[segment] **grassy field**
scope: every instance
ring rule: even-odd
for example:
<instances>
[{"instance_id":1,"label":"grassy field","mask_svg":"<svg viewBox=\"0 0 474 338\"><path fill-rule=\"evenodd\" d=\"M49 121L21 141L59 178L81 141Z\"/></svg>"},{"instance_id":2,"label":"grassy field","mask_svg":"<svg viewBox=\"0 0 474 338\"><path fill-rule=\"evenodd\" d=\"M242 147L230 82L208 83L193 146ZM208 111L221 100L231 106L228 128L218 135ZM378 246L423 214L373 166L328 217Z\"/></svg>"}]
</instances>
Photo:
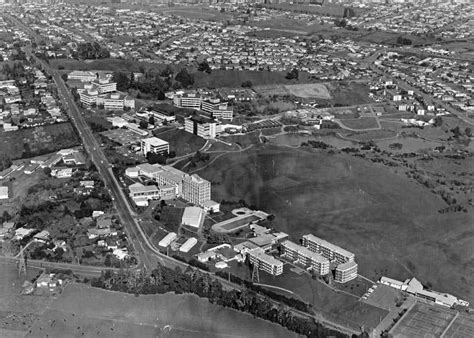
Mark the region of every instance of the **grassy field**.
<instances>
[{"instance_id":1,"label":"grassy field","mask_svg":"<svg viewBox=\"0 0 474 338\"><path fill-rule=\"evenodd\" d=\"M360 117L362 118L350 119L340 119L340 122L345 126L352 129L366 129L377 128L378 126L376 119L371 117Z\"/></svg>"},{"instance_id":2,"label":"grassy field","mask_svg":"<svg viewBox=\"0 0 474 338\"><path fill-rule=\"evenodd\" d=\"M261 320L252 318L252 316L211 304L206 300L195 296L167 294L163 295L149 295L136 297L132 295L93 288L78 284L74 284L67 287L61 296L52 304L44 315L36 322L28 333L27 337L49 336L53 337L76 336L90 337L94 336L105 337L205 337L221 337L238 332L239 336L291 337L295 335L280 326Z\"/></svg>"},{"instance_id":3,"label":"grassy field","mask_svg":"<svg viewBox=\"0 0 474 338\"><path fill-rule=\"evenodd\" d=\"M345 85L338 84L334 84L328 85L329 90L335 104L345 106L349 106L358 104L373 103L373 101L368 97L369 88L366 84L357 82L353 82Z\"/></svg>"},{"instance_id":4,"label":"grassy field","mask_svg":"<svg viewBox=\"0 0 474 338\"><path fill-rule=\"evenodd\" d=\"M22 129L12 132L0 133L0 157L8 157L12 159L18 159L24 157L31 157L56 151L64 148L68 148L79 144L79 139L70 123L68 122L42 126L34 128Z\"/></svg>"},{"instance_id":5,"label":"grassy field","mask_svg":"<svg viewBox=\"0 0 474 338\"><path fill-rule=\"evenodd\" d=\"M469 256L465 254L472 243L472 215L468 213L448 214L438 214L438 210L446 205L441 199L410 179L392 173L387 169L355 157L344 155L332 155L317 151L261 146L242 153L230 154L218 159L209 167L199 172L202 177L213 181L213 201L245 199L248 204L254 204L260 209L276 215L275 224L279 230L289 233L295 241L303 234L310 233L320 236L355 253L361 273L374 280L384 275L403 280L412 276L432 285L433 289L452 293L468 300L474 300L474 294L468 277L474 270L474 264Z\"/></svg>"},{"instance_id":6,"label":"grassy field","mask_svg":"<svg viewBox=\"0 0 474 338\"><path fill-rule=\"evenodd\" d=\"M243 82L247 81L251 81L254 86L272 84L290 84L295 82L285 79L286 72L255 71L222 70L213 70L210 75L204 72L195 72L194 75L195 80L194 87L198 88L205 87L209 88L230 87L240 87ZM300 71L298 83L310 82L309 74Z\"/></svg>"},{"instance_id":7,"label":"grassy field","mask_svg":"<svg viewBox=\"0 0 474 338\"><path fill-rule=\"evenodd\" d=\"M165 132L155 134L155 136L166 141L170 143L170 151L175 151L177 156L180 156L195 152L201 148L205 143L206 141L202 138L190 133L185 132L184 130L173 129Z\"/></svg>"},{"instance_id":8,"label":"grassy field","mask_svg":"<svg viewBox=\"0 0 474 338\"><path fill-rule=\"evenodd\" d=\"M80 70L89 71L93 70L112 71L121 71L132 72L130 71L138 72L141 66L146 69L151 68L159 71L165 68L167 66L163 64L148 63L144 62L137 62L128 60L118 59L101 59L90 61L84 61L72 59L50 59L50 65L58 69L62 69L71 71L74 70Z\"/></svg>"}]
</instances>

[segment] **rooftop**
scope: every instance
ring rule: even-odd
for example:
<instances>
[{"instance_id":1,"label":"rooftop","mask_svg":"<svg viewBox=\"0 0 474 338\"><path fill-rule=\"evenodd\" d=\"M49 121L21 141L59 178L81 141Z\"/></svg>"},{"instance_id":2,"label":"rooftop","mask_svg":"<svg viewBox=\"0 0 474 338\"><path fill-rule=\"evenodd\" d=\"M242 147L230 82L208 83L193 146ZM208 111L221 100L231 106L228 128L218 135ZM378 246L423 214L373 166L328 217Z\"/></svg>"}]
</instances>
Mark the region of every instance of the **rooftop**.
<instances>
[{"instance_id":1,"label":"rooftop","mask_svg":"<svg viewBox=\"0 0 474 338\"><path fill-rule=\"evenodd\" d=\"M340 247L320 238L311 234L307 234L309 235L304 235L303 238L305 238L310 241L316 243L329 249L342 255L346 257L350 257L355 255L354 254Z\"/></svg>"},{"instance_id":2,"label":"rooftop","mask_svg":"<svg viewBox=\"0 0 474 338\"><path fill-rule=\"evenodd\" d=\"M291 250L297 251L297 252L306 257L310 258L310 259L319 263L324 263L329 262L328 259L317 253L311 251L305 247L302 246L288 240L287 240L282 243L282 244L287 247Z\"/></svg>"},{"instance_id":3,"label":"rooftop","mask_svg":"<svg viewBox=\"0 0 474 338\"><path fill-rule=\"evenodd\" d=\"M170 144L168 142L163 140L156 137L152 137L148 138L142 139L142 143L143 142L149 143L151 146L159 146L166 145Z\"/></svg>"}]
</instances>

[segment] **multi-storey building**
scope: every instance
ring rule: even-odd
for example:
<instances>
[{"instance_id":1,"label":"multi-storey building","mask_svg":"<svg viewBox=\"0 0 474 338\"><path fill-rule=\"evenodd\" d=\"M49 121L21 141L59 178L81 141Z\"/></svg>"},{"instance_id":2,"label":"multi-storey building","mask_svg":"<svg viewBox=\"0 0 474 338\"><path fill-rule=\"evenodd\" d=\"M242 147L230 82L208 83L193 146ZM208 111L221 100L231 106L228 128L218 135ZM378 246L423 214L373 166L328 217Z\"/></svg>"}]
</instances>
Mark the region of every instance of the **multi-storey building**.
<instances>
[{"instance_id":1,"label":"multi-storey building","mask_svg":"<svg viewBox=\"0 0 474 338\"><path fill-rule=\"evenodd\" d=\"M233 109L228 107L228 102L222 102L217 98L215 99L207 99L202 101L201 110L205 112L210 114L212 118L216 119L220 119L229 121L233 121Z\"/></svg>"},{"instance_id":2,"label":"multi-storey building","mask_svg":"<svg viewBox=\"0 0 474 338\"><path fill-rule=\"evenodd\" d=\"M355 259L355 255L352 253L338 246L328 242L322 239L311 234L302 236L303 246L307 247L311 251L318 253L330 260L332 262L334 261L340 264L352 261Z\"/></svg>"},{"instance_id":3,"label":"multi-storey building","mask_svg":"<svg viewBox=\"0 0 474 338\"><path fill-rule=\"evenodd\" d=\"M91 86L96 88L99 93L102 94L108 93L117 91L116 90L116 83L114 82L110 82L109 79L99 78L91 82Z\"/></svg>"},{"instance_id":4,"label":"multi-storey building","mask_svg":"<svg viewBox=\"0 0 474 338\"><path fill-rule=\"evenodd\" d=\"M162 154L169 153L169 143L163 140L156 137L149 137L151 138L142 139L141 142L141 151L146 157L146 154L150 152L153 153Z\"/></svg>"},{"instance_id":5,"label":"multi-storey building","mask_svg":"<svg viewBox=\"0 0 474 338\"><path fill-rule=\"evenodd\" d=\"M355 261L348 261L348 262L340 264L336 267L335 274L335 280L336 282L345 283L356 278L357 277L358 265Z\"/></svg>"},{"instance_id":6,"label":"multi-storey building","mask_svg":"<svg viewBox=\"0 0 474 338\"><path fill-rule=\"evenodd\" d=\"M201 205L211 199L211 183L195 174L191 175L186 175L183 180L183 186L182 197L186 200L192 203L197 205Z\"/></svg>"},{"instance_id":7,"label":"multi-storey building","mask_svg":"<svg viewBox=\"0 0 474 338\"><path fill-rule=\"evenodd\" d=\"M262 270L270 274L275 276L279 275L283 273L283 264L282 262L267 254L266 254L262 248L256 248L247 252L251 263L256 266L260 270Z\"/></svg>"},{"instance_id":8,"label":"multi-storey building","mask_svg":"<svg viewBox=\"0 0 474 338\"><path fill-rule=\"evenodd\" d=\"M321 275L325 275L329 273L330 269L330 263L328 259L317 253L311 251L307 248L287 240L282 243L282 249L283 251L282 256L286 257L297 263L307 266L318 274Z\"/></svg>"},{"instance_id":9,"label":"multi-storey building","mask_svg":"<svg viewBox=\"0 0 474 338\"><path fill-rule=\"evenodd\" d=\"M67 80L78 80L84 82L89 82L93 81L97 79L97 74L93 72L83 71L72 71L72 72L68 74L67 78L69 79Z\"/></svg>"},{"instance_id":10,"label":"multi-storey building","mask_svg":"<svg viewBox=\"0 0 474 338\"><path fill-rule=\"evenodd\" d=\"M192 93L188 93L180 95L175 95L173 99L173 102L175 106L185 108L200 109L201 107L202 98L200 95Z\"/></svg>"},{"instance_id":11,"label":"multi-storey building","mask_svg":"<svg viewBox=\"0 0 474 338\"><path fill-rule=\"evenodd\" d=\"M198 115L194 115L189 117L185 118L185 131L207 139L209 138L212 139L216 137L217 122L213 119Z\"/></svg>"}]
</instances>

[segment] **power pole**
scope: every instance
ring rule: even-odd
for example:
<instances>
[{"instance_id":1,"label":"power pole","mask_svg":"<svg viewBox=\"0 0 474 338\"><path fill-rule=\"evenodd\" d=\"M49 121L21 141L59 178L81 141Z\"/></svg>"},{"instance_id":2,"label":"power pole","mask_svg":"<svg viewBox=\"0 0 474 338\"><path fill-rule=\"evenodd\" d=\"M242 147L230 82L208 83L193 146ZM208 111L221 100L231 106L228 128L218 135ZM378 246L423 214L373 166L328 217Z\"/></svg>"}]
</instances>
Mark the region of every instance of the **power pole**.
<instances>
[{"instance_id":1,"label":"power pole","mask_svg":"<svg viewBox=\"0 0 474 338\"><path fill-rule=\"evenodd\" d=\"M26 276L27 270L26 257L24 256L23 247L24 246L20 246L20 259L18 263L18 272L21 276L21 274L25 274Z\"/></svg>"}]
</instances>

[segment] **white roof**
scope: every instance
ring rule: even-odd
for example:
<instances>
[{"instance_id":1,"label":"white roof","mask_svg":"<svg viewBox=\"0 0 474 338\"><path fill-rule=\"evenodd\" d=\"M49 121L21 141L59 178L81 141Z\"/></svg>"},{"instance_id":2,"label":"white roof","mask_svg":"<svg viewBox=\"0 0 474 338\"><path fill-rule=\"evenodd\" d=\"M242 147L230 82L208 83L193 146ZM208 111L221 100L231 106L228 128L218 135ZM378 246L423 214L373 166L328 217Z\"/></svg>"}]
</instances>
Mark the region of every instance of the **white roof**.
<instances>
[{"instance_id":1,"label":"white roof","mask_svg":"<svg viewBox=\"0 0 474 338\"><path fill-rule=\"evenodd\" d=\"M8 186L0 186L0 195L8 196L9 190Z\"/></svg>"},{"instance_id":2,"label":"white roof","mask_svg":"<svg viewBox=\"0 0 474 338\"><path fill-rule=\"evenodd\" d=\"M312 242L316 243L320 245L329 249L330 250L340 254L345 257L353 257L354 255L353 253L346 250L340 247L320 238L311 234L307 234L309 235L304 235L303 238L305 238Z\"/></svg>"},{"instance_id":3,"label":"white roof","mask_svg":"<svg viewBox=\"0 0 474 338\"><path fill-rule=\"evenodd\" d=\"M130 193L134 194L135 193L151 192L154 191L159 192L158 188L154 185L146 186L142 184L137 182L138 183L133 184L129 186Z\"/></svg>"},{"instance_id":4,"label":"white roof","mask_svg":"<svg viewBox=\"0 0 474 338\"><path fill-rule=\"evenodd\" d=\"M148 143L153 146L158 146L170 144L168 142L163 140L156 137L151 137L149 138L144 139L141 141Z\"/></svg>"},{"instance_id":5,"label":"white roof","mask_svg":"<svg viewBox=\"0 0 474 338\"><path fill-rule=\"evenodd\" d=\"M288 240L285 240L282 244L282 245L287 247L291 250L297 251L299 254L309 258L312 260L322 264L327 262L328 264L329 260L321 255L321 254L311 251L307 248L297 244Z\"/></svg>"}]
</instances>

